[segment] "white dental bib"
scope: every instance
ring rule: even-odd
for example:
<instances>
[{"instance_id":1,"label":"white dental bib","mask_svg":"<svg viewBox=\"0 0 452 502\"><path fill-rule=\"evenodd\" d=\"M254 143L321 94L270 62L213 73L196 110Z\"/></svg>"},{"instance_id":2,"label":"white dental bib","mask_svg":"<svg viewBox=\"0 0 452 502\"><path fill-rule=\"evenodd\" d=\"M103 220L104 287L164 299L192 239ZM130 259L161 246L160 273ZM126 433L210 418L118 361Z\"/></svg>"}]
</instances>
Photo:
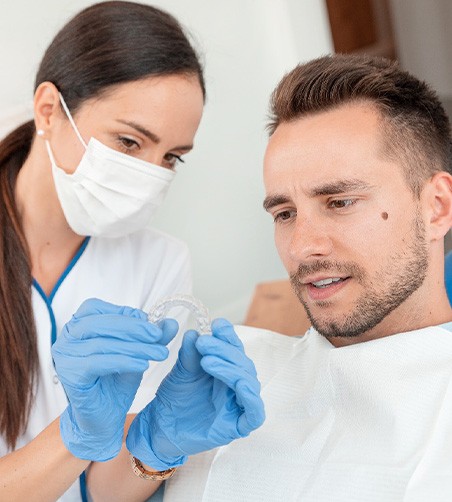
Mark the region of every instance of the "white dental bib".
<instances>
[{"instance_id":1,"label":"white dental bib","mask_svg":"<svg viewBox=\"0 0 452 502\"><path fill-rule=\"evenodd\" d=\"M246 438L214 451L192 457L166 485L164 501L240 502L244 501L361 502L444 502L452 500L452 332L440 327L431 327L342 348L335 348L312 328L303 338L293 338L247 327L240 327L237 331L244 342L247 353L255 362L262 385L267 418L263 426Z\"/></svg>"}]
</instances>

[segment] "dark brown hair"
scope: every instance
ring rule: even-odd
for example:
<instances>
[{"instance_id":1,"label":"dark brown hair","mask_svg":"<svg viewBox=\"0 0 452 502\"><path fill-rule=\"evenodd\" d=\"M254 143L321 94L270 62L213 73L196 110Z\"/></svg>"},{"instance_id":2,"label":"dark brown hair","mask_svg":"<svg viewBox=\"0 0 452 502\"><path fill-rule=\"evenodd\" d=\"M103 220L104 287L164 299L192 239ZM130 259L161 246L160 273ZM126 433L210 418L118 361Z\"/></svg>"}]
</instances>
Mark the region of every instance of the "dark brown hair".
<instances>
[{"instance_id":1,"label":"dark brown hair","mask_svg":"<svg viewBox=\"0 0 452 502\"><path fill-rule=\"evenodd\" d=\"M44 55L36 77L35 88L44 81L51 81L62 94L72 114L88 99L99 97L115 85L145 78L151 76L182 74L197 76L204 95L205 89L202 67L194 49L175 18L163 11L147 5L122 1L108 1L86 8L66 24L56 36ZM10 133L0 144L0 383L0 433L10 447L14 448L18 437L25 429L32 404L39 365L35 325L31 301L32 276L29 254L14 198L14 190L17 174L28 156L35 133L34 122L30 121Z\"/></svg>"},{"instance_id":2,"label":"dark brown hair","mask_svg":"<svg viewBox=\"0 0 452 502\"><path fill-rule=\"evenodd\" d=\"M324 57L299 65L284 77L273 92L271 99L270 121L267 128L272 135L280 123L293 121L309 114L325 111L352 102L371 102L381 114L385 156L401 160L404 167L405 176L411 189L418 197L425 181L438 171L451 172L451 136L449 120L435 92L425 83L399 68L398 64L383 58L369 56L336 54Z\"/></svg>"}]
</instances>

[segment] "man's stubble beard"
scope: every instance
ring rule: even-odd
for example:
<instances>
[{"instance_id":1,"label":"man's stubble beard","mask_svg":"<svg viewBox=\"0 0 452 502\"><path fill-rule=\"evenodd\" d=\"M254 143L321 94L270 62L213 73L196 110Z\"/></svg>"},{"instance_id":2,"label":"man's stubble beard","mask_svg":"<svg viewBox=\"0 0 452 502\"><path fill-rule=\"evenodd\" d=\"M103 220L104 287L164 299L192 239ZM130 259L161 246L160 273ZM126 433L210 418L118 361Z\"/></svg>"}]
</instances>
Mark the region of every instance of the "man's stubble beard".
<instances>
[{"instance_id":1,"label":"man's stubble beard","mask_svg":"<svg viewBox=\"0 0 452 502\"><path fill-rule=\"evenodd\" d=\"M424 223L417 209L413 224L412 239L405 250L389 256L385 267L370 281L365 270L356 264L349 262L344 263L324 261L318 261L308 265L301 264L296 273L291 275L290 279L293 288L304 307L313 327L322 335L327 338L336 337L357 337L372 329L404 302L422 285L426 277L429 262ZM301 285L301 280L308 275L319 272L325 272L330 270L343 276L350 276L364 287L364 292L358 300L352 312L344 315L341 319L323 319L321 315L315 316L310 310L306 301L302 298L301 289L307 287ZM317 302L318 307L329 308L331 301ZM376 281L381 285L380 289L376 286Z\"/></svg>"}]
</instances>

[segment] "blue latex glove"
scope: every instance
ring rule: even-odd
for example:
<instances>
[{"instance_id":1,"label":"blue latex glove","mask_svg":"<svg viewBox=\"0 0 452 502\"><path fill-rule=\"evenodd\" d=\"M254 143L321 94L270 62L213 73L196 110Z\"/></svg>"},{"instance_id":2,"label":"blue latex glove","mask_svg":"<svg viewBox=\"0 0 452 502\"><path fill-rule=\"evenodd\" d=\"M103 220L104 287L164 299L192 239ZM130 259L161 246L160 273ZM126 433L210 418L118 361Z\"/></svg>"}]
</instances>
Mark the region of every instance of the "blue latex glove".
<instances>
[{"instance_id":1,"label":"blue latex glove","mask_svg":"<svg viewBox=\"0 0 452 502\"><path fill-rule=\"evenodd\" d=\"M449 301L449 302L452 306L452 251L450 251L446 254L445 259L445 281L446 289Z\"/></svg>"},{"instance_id":2,"label":"blue latex glove","mask_svg":"<svg viewBox=\"0 0 452 502\"><path fill-rule=\"evenodd\" d=\"M230 323L223 319L217 319L212 324L212 336L200 336L194 331L186 332L175 366L161 384L154 399L135 418L129 430L126 442L128 450L143 463L157 470L164 470L184 464L187 456L227 444L238 438L246 437L263 423L265 416L263 403L260 397L260 386L254 365L244 352L243 346Z\"/></svg>"},{"instance_id":3,"label":"blue latex glove","mask_svg":"<svg viewBox=\"0 0 452 502\"><path fill-rule=\"evenodd\" d=\"M176 335L178 328L177 321L167 320L159 326L149 323L146 314L141 310L113 305L96 299L91 299L84 302L63 329L52 348L52 353L57 373L69 400L69 405L60 417L60 430L63 441L70 452L78 458L95 461L106 461L117 455L121 449L126 415L132 403L142 378L143 372L149 367L149 360L160 361L168 358L168 349L164 346Z\"/></svg>"}]
</instances>

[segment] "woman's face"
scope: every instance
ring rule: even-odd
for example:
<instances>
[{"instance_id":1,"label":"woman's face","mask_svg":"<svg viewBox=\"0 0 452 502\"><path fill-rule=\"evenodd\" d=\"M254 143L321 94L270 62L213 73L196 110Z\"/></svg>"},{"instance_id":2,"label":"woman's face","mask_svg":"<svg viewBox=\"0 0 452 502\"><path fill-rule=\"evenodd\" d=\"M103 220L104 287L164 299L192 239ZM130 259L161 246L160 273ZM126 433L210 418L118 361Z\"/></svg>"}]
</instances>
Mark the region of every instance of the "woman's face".
<instances>
[{"instance_id":1,"label":"woman's face","mask_svg":"<svg viewBox=\"0 0 452 502\"><path fill-rule=\"evenodd\" d=\"M173 170L182 157L192 149L195 135L201 119L204 102L203 94L197 77L184 75L154 76L141 80L113 86L100 96L86 101L82 105L73 116L76 125L86 144L92 137L111 148L148 162ZM63 111L59 106L50 132L49 139L57 165L69 173L74 172L85 150Z\"/></svg>"}]
</instances>

